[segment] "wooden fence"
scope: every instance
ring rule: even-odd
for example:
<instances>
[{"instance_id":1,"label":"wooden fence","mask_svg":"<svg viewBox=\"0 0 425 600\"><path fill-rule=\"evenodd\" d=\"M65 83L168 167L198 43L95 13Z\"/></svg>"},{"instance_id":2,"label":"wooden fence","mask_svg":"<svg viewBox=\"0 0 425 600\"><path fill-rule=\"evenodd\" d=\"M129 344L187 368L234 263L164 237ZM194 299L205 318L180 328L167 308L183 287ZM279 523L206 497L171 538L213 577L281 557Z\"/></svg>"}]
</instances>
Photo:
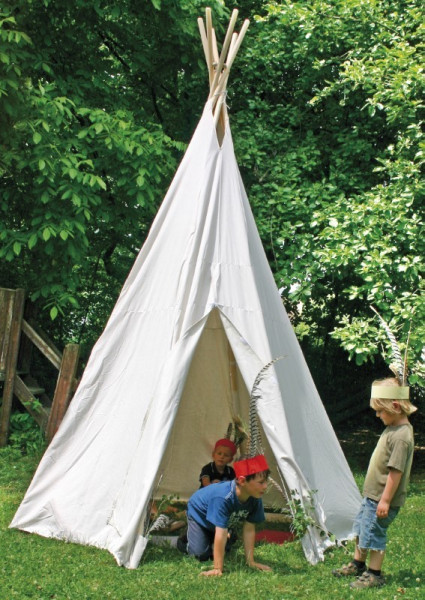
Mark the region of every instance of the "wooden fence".
<instances>
[{"instance_id":1,"label":"wooden fence","mask_svg":"<svg viewBox=\"0 0 425 600\"><path fill-rule=\"evenodd\" d=\"M0 418L0 447L6 446L8 439L13 398L15 395L25 408L33 417L43 430L48 441L52 439L62 420L76 387L76 373L79 355L79 344L67 344L62 354L43 332L37 330L24 318L25 294L23 289L13 290L0 288L0 380L3 380L3 394ZM58 375L53 400L49 398L31 370L31 362L32 350L34 346L43 354L58 371Z\"/></svg>"}]
</instances>

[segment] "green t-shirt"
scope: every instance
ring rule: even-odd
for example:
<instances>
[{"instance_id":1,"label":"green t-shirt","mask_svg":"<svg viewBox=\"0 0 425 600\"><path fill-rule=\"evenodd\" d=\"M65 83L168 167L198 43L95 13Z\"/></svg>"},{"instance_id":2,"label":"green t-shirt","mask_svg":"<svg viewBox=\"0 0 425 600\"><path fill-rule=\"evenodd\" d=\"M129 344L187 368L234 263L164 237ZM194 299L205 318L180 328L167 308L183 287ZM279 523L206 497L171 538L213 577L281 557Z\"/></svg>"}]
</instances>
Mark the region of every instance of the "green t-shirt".
<instances>
[{"instance_id":1,"label":"green t-shirt","mask_svg":"<svg viewBox=\"0 0 425 600\"><path fill-rule=\"evenodd\" d=\"M387 479L390 468L395 469L403 473L400 483L391 502L391 507L400 507L404 505L406 497L413 457L414 443L413 429L410 423L396 426L389 426L384 430L372 455L367 472L363 490L363 496L379 501L382 495Z\"/></svg>"}]
</instances>

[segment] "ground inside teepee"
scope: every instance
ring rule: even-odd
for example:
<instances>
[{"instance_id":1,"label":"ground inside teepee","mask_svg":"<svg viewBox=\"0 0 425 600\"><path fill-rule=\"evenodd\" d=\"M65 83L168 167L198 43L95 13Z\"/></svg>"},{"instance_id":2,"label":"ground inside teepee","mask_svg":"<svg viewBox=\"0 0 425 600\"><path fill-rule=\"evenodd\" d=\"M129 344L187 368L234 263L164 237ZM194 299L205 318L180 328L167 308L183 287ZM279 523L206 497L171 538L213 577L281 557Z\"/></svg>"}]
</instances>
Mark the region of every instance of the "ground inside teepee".
<instances>
[{"instance_id":1,"label":"ground inside teepee","mask_svg":"<svg viewBox=\"0 0 425 600\"><path fill-rule=\"evenodd\" d=\"M187 504L177 500L171 500L169 504L165 507L158 507L159 511L155 507L155 512L151 517L152 522L156 521L151 530L150 537L150 541L156 545L169 544L175 547L178 537L183 535L187 532L186 512ZM257 525L256 542L280 544L292 541L295 539L291 529L291 517L285 513L265 507L265 512L266 520L262 523Z\"/></svg>"}]
</instances>

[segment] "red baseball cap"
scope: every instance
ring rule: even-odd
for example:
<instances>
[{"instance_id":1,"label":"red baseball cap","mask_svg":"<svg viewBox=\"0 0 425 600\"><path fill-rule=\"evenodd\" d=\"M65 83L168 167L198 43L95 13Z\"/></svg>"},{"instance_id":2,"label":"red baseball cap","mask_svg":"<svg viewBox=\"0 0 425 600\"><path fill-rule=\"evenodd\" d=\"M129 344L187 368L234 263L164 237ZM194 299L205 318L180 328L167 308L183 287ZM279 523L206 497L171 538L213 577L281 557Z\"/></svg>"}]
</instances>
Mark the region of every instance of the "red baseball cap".
<instances>
[{"instance_id":1,"label":"red baseball cap","mask_svg":"<svg viewBox=\"0 0 425 600\"><path fill-rule=\"evenodd\" d=\"M218 446L223 446L229 448L231 451L233 456L236 454L237 450L237 446L230 440L226 438L222 438L217 441L214 447L214 451Z\"/></svg>"}]
</instances>

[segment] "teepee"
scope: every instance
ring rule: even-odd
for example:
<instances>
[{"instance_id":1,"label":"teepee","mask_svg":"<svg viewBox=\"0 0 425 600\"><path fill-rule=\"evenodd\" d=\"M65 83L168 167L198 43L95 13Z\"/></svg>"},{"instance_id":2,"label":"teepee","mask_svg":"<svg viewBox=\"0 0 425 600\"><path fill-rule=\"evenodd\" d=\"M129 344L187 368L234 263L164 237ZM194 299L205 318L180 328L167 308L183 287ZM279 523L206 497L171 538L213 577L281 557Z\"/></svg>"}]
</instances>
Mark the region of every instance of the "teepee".
<instances>
[{"instance_id":1,"label":"teepee","mask_svg":"<svg viewBox=\"0 0 425 600\"><path fill-rule=\"evenodd\" d=\"M209 460L213 443L225 433L228 423L237 417L248 422L249 392L262 366L282 354L262 383L257 408L264 448L273 476L287 494L297 494L315 521L302 539L306 557L312 564L322 559L324 550L331 544L329 531L339 540L348 538L361 498L320 399L283 305L263 249L237 167L224 99L229 70L249 23L245 22L238 36L233 30L238 11L234 12L219 56L208 8L205 28L201 18L200 28L208 67L211 91L196 131L101 337L94 347L81 382L63 422L45 454L10 527L109 550L121 566L137 568L148 541L147 523L151 498L174 494L185 500L199 487L199 468ZM314 489L314 509L308 500Z\"/></svg>"}]
</instances>

